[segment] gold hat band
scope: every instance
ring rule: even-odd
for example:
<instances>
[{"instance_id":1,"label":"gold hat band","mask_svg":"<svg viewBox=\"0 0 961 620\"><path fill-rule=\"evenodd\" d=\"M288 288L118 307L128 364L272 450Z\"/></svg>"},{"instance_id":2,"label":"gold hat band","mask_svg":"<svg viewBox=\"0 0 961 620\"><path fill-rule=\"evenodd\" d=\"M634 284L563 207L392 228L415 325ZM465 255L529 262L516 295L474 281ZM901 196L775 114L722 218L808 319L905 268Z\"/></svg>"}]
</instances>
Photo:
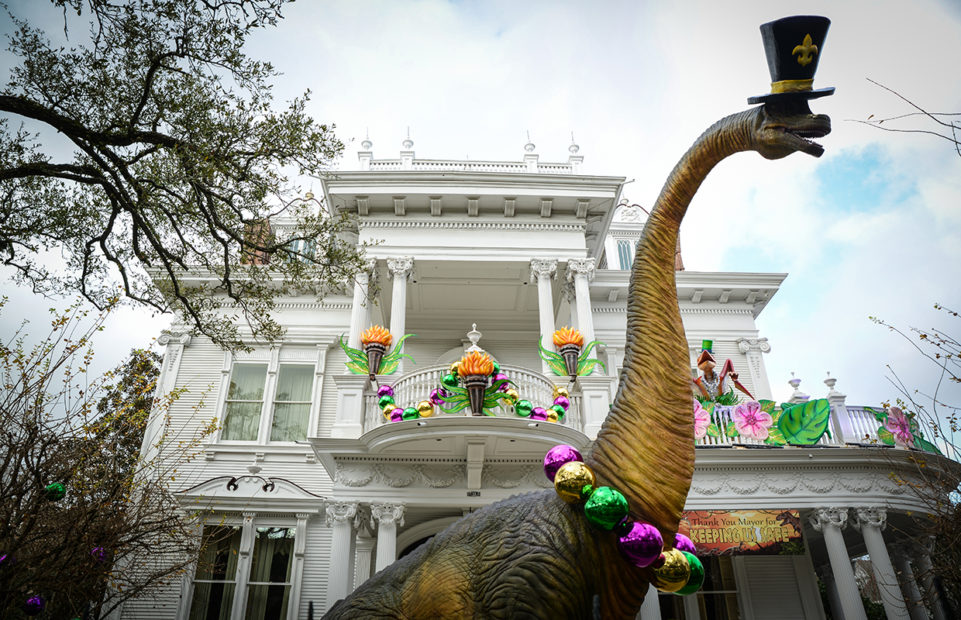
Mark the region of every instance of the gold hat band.
<instances>
[{"instance_id":1,"label":"gold hat band","mask_svg":"<svg viewBox=\"0 0 961 620\"><path fill-rule=\"evenodd\" d=\"M799 92L811 91L813 84L813 78L811 79L806 79L784 80L771 83L771 93L773 94Z\"/></svg>"}]
</instances>

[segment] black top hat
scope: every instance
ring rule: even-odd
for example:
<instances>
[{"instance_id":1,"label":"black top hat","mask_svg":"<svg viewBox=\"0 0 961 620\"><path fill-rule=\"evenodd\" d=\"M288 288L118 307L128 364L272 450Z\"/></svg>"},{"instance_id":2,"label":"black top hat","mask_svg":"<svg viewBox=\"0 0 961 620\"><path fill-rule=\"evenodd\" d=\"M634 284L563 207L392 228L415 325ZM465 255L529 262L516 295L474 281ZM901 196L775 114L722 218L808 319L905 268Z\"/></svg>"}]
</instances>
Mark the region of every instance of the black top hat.
<instances>
[{"instance_id":1,"label":"black top hat","mask_svg":"<svg viewBox=\"0 0 961 620\"><path fill-rule=\"evenodd\" d=\"M831 95L835 91L834 87L812 90L813 80L830 23L829 18L818 16L791 16L760 25L761 33L772 81L771 93L748 98L748 104L764 103L773 100L794 98L810 99Z\"/></svg>"}]
</instances>

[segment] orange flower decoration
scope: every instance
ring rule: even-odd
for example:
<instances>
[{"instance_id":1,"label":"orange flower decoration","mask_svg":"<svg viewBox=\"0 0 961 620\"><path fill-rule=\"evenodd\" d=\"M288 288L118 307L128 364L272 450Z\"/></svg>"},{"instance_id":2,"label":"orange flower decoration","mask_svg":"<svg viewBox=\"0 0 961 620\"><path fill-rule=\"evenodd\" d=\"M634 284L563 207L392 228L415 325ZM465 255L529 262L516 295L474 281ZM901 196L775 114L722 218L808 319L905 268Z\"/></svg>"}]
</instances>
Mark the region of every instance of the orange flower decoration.
<instances>
[{"instance_id":1,"label":"orange flower decoration","mask_svg":"<svg viewBox=\"0 0 961 620\"><path fill-rule=\"evenodd\" d=\"M480 375L485 376L490 375L494 369L494 364L490 357L486 354L480 353L476 351L471 351L460 360L460 364L458 368L458 374L462 376Z\"/></svg>"},{"instance_id":2,"label":"orange flower decoration","mask_svg":"<svg viewBox=\"0 0 961 620\"><path fill-rule=\"evenodd\" d=\"M556 347L560 347L565 345L572 344L582 347L584 343L584 339L582 335L578 330L568 327L563 327L554 332L553 337L553 342Z\"/></svg>"},{"instance_id":3,"label":"orange flower decoration","mask_svg":"<svg viewBox=\"0 0 961 620\"><path fill-rule=\"evenodd\" d=\"M385 347L390 345L392 341L392 337L388 330L383 327L375 324L361 334L361 340L362 344L377 343L384 345Z\"/></svg>"}]
</instances>

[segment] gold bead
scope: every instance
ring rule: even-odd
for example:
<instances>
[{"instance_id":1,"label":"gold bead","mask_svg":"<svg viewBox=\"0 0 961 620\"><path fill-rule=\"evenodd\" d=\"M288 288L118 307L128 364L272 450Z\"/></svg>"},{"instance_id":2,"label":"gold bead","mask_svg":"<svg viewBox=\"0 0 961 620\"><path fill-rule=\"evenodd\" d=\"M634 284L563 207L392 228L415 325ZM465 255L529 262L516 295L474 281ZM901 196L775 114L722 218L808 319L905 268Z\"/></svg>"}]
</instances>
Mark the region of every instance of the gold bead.
<instances>
[{"instance_id":1,"label":"gold bead","mask_svg":"<svg viewBox=\"0 0 961 620\"><path fill-rule=\"evenodd\" d=\"M555 386L553 390L553 398L558 398L556 397L562 396L570 398L570 392L566 386Z\"/></svg>"},{"instance_id":2,"label":"gold bead","mask_svg":"<svg viewBox=\"0 0 961 620\"><path fill-rule=\"evenodd\" d=\"M449 368L449 374L451 374L455 376L459 376L458 371L459 371L460 361L459 361L452 363Z\"/></svg>"},{"instance_id":3,"label":"gold bead","mask_svg":"<svg viewBox=\"0 0 961 620\"><path fill-rule=\"evenodd\" d=\"M685 586L690 578L691 572L690 565L683 553L676 549L671 549L663 552L665 559L664 564L654 570L654 577L652 583L659 590L665 592L676 592Z\"/></svg>"},{"instance_id":4,"label":"gold bead","mask_svg":"<svg viewBox=\"0 0 961 620\"><path fill-rule=\"evenodd\" d=\"M420 416L420 417L424 418L432 416L434 412L434 407L432 403L426 399L422 401L418 402L416 407Z\"/></svg>"},{"instance_id":5,"label":"gold bead","mask_svg":"<svg viewBox=\"0 0 961 620\"><path fill-rule=\"evenodd\" d=\"M587 485L595 485L595 479L594 473L585 463L578 461L572 461L565 464L559 468L554 478L555 490L562 500L568 503L575 504L581 502L581 490Z\"/></svg>"},{"instance_id":6,"label":"gold bead","mask_svg":"<svg viewBox=\"0 0 961 620\"><path fill-rule=\"evenodd\" d=\"M517 402L520 398L519 394L515 389L511 388L507 390L506 389L505 394L509 399L512 404Z\"/></svg>"},{"instance_id":7,"label":"gold bead","mask_svg":"<svg viewBox=\"0 0 961 620\"><path fill-rule=\"evenodd\" d=\"M389 419L392 411L398 407L394 404L389 404L384 406L382 410L383 414L385 418Z\"/></svg>"},{"instance_id":8,"label":"gold bead","mask_svg":"<svg viewBox=\"0 0 961 620\"><path fill-rule=\"evenodd\" d=\"M548 411L547 417L548 421L556 423L558 420L558 416L557 412L551 409L546 410Z\"/></svg>"}]
</instances>

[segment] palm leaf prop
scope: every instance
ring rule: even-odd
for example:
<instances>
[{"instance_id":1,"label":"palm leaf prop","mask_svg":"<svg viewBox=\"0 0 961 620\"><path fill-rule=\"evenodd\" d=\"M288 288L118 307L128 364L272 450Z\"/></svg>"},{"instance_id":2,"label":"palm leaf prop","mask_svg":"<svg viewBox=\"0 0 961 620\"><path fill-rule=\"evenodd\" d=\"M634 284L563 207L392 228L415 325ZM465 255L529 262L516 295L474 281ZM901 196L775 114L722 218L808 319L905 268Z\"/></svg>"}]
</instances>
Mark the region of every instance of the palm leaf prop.
<instances>
[{"instance_id":1,"label":"palm leaf prop","mask_svg":"<svg viewBox=\"0 0 961 620\"><path fill-rule=\"evenodd\" d=\"M567 374L566 368L562 355L544 348L542 344L542 339L539 338L538 343L540 357L542 358L554 374L560 376L566 376Z\"/></svg>"},{"instance_id":2,"label":"palm leaf prop","mask_svg":"<svg viewBox=\"0 0 961 620\"><path fill-rule=\"evenodd\" d=\"M467 389L458 385L450 387L444 386L444 389L447 395L444 396L444 401L447 406L438 405L441 411L447 414L454 414L459 412L470 406L470 401Z\"/></svg>"},{"instance_id":3,"label":"palm leaf prop","mask_svg":"<svg viewBox=\"0 0 961 620\"><path fill-rule=\"evenodd\" d=\"M711 421L706 430L706 435L711 437L718 438L720 435L720 430L715 421L714 414L715 403L711 401L704 402L699 400L704 410L708 412L709 418Z\"/></svg>"},{"instance_id":4,"label":"palm leaf prop","mask_svg":"<svg viewBox=\"0 0 961 620\"><path fill-rule=\"evenodd\" d=\"M345 364L350 371L354 374L369 375L367 356L363 351L348 346L341 335L339 344L349 359Z\"/></svg>"},{"instance_id":5,"label":"palm leaf prop","mask_svg":"<svg viewBox=\"0 0 961 620\"><path fill-rule=\"evenodd\" d=\"M827 431L830 415L830 402L826 399L817 399L801 403L793 404L782 404L782 410L777 422L777 426L787 443L794 445L815 445Z\"/></svg>"},{"instance_id":6,"label":"palm leaf prop","mask_svg":"<svg viewBox=\"0 0 961 620\"><path fill-rule=\"evenodd\" d=\"M388 375L394 373L399 365L400 361L404 358L410 359L413 363L413 358L409 355L402 353L403 344L405 340L414 334L406 334L399 339L393 349L388 353L384 355L378 370L378 374Z\"/></svg>"}]
</instances>

